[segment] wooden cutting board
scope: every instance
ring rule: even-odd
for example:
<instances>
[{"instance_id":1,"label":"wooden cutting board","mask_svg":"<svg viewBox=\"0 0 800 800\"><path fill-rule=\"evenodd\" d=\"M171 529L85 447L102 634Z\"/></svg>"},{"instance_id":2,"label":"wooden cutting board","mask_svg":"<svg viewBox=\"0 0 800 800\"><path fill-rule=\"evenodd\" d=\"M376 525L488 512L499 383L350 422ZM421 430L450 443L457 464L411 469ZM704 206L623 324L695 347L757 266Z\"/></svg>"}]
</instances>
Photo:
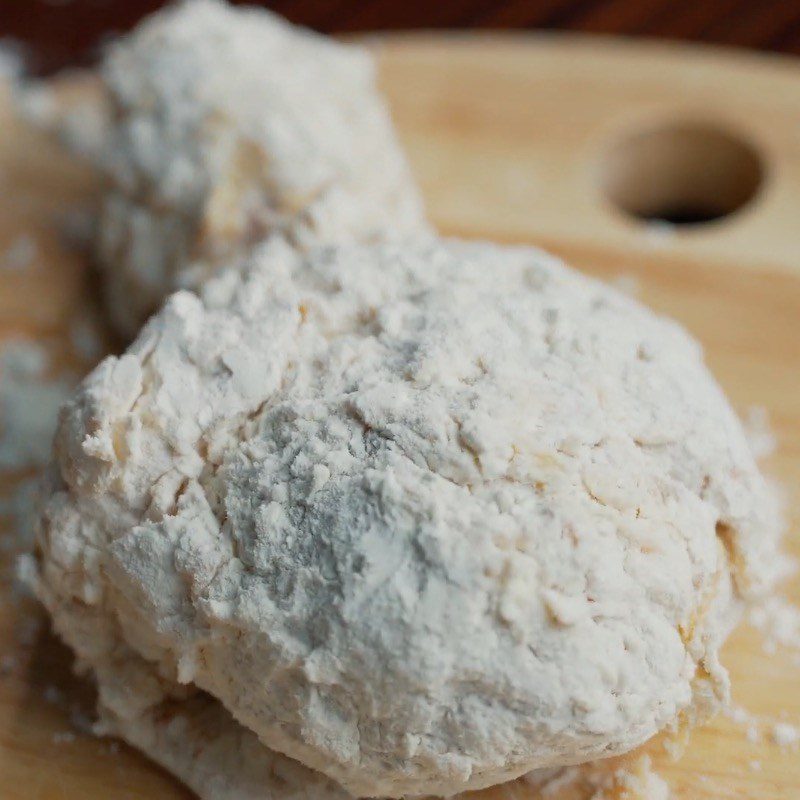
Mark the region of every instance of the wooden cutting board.
<instances>
[{"instance_id":1,"label":"wooden cutting board","mask_svg":"<svg viewBox=\"0 0 800 800\"><path fill-rule=\"evenodd\" d=\"M545 245L588 272L638 288L646 303L681 320L706 346L710 365L741 412L756 404L768 408L780 447L765 467L785 485L794 525L789 549L799 555L800 456L800 62L714 50L561 36L446 37L421 35L377 40L382 81L434 221L445 234ZM13 597L8 579L0 609L0 797L4 800L173 800L190 797L175 781L128 748L74 731L72 724L89 702L90 691L69 674L70 655L52 639L31 601ZM25 232L36 242L35 265L20 271L0 271L0 336L30 335L44 338L69 357L69 348L59 346L93 290L85 258L65 244L54 220L63 213L92 202L93 179L53 145L12 119L6 95L0 103L0 253ZM749 742L743 726L723 717L691 734L682 756L675 761L658 741L645 748L677 799L789 800L800 797L800 753L773 745L767 733L778 719L800 725L800 663L790 652L765 653L760 633L744 625L733 635L723 654L732 676L735 701L759 718L759 741ZM523 781L476 794L476 800L535 800L538 791ZM703 224L671 225L639 219L634 214L677 219L720 216ZM546 795L557 800L588 798L592 790L580 785ZM786 590L800 601L800 582ZM4 476L0 488L8 490L16 478ZM613 763L630 766L639 753ZM619 786L614 797L634 798Z\"/></svg>"}]
</instances>

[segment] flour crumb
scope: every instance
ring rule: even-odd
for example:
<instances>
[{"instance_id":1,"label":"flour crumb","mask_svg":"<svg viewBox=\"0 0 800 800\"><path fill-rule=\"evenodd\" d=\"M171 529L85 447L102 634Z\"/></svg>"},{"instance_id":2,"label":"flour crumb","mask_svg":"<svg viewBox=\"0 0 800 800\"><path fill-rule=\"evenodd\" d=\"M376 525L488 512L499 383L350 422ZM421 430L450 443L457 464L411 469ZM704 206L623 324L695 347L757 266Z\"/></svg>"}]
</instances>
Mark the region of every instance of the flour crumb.
<instances>
[{"instance_id":1,"label":"flour crumb","mask_svg":"<svg viewBox=\"0 0 800 800\"><path fill-rule=\"evenodd\" d=\"M0 257L0 270L7 272L20 272L30 267L35 261L37 254L37 248L35 240L29 234L19 234Z\"/></svg>"},{"instance_id":2,"label":"flour crumb","mask_svg":"<svg viewBox=\"0 0 800 800\"><path fill-rule=\"evenodd\" d=\"M52 439L57 421L57 410L71 391L74 381L50 378L51 359L47 349L40 343L26 339L15 339L0 345L0 470L5 471L0 498L0 521L3 525L3 535L0 539L0 553L10 556L29 551L33 536L33 521L39 484L36 476L15 474L34 468L41 468L50 459ZM26 566L26 559L5 558L3 567L4 579L8 573L11 590L8 596L13 603L31 593L24 580L14 580ZM17 576L12 572L16 566Z\"/></svg>"},{"instance_id":3,"label":"flour crumb","mask_svg":"<svg viewBox=\"0 0 800 800\"><path fill-rule=\"evenodd\" d=\"M641 281L634 273L620 273L611 279L609 282L614 288L630 297L637 298L641 296Z\"/></svg>"},{"instance_id":4,"label":"flour crumb","mask_svg":"<svg viewBox=\"0 0 800 800\"><path fill-rule=\"evenodd\" d=\"M724 711L725 715L735 724L743 728L747 741L754 744L760 741L761 737L758 718L747 710L740 706L731 706Z\"/></svg>"},{"instance_id":5,"label":"flour crumb","mask_svg":"<svg viewBox=\"0 0 800 800\"><path fill-rule=\"evenodd\" d=\"M757 772L762 770L762 765L761 761L757 760L750 760L749 765L750 769Z\"/></svg>"},{"instance_id":6,"label":"flour crumb","mask_svg":"<svg viewBox=\"0 0 800 800\"><path fill-rule=\"evenodd\" d=\"M743 725L747 724L753 720L752 715L747 710L740 706L731 706L725 710L725 715L735 723L739 725Z\"/></svg>"},{"instance_id":7,"label":"flour crumb","mask_svg":"<svg viewBox=\"0 0 800 800\"><path fill-rule=\"evenodd\" d=\"M77 739L74 733L70 731L64 731L62 732L57 732L53 734L52 739L53 744L69 744L73 743Z\"/></svg>"},{"instance_id":8,"label":"flour crumb","mask_svg":"<svg viewBox=\"0 0 800 800\"><path fill-rule=\"evenodd\" d=\"M611 797L623 797L627 800L669 800L670 796L669 786L664 779L653 770L650 756L644 756L635 763L633 771L622 770L615 772L614 776L618 789L616 794L611 793Z\"/></svg>"},{"instance_id":9,"label":"flour crumb","mask_svg":"<svg viewBox=\"0 0 800 800\"><path fill-rule=\"evenodd\" d=\"M669 800L671 795L669 786L664 779L653 770L652 762L649 756L643 755L635 761L615 770L609 770L603 762L593 762L560 770L555 776L544 783L533 783L539 789L541 798L559 798L566 792L574 792L580 790L593 800ZM530 774L537 781L538 770Z\"/></svg>"},{"instance_id":10,"label":"flour crumb","mask_svg":"<svg viewBox=\"0 0 800 800\"><path fill-rule=\"evenodd\" d=\"M763 637L763 646L764 652L770 655L776 653L779 647L800 652L800 608L792 604L782 597L776 596L771 596L752 608L749 614L749 620L752 625L759 630Z\"/></svg>"},{"instance_id":11,"label":"flour crumb","mask_svg":"<svg viewBox=\"0 0 800 800\"><path fill-rule=\"evenodd\" d=\"M74 154L91 161L103 147L108 136L108 129L109 121L105 106L98 103L92 98L76 105L60 115L57 127L57 131L60 141Z\"/></svg>"},{"instance_id":12,"label":"flour crumb","mask_svg":"<svg viewBox=\"0 0 800 800\"><path fill-rule=\"evenodd\" d=\"M108 109L106 103L98 102L93 93L66 103L57 88L47 81L27 80L20 84L14 95L15 109L19 116L33 126L54 136L74 154L93 163L96 155L108 135Z\"/></svg>"},{"instance_id":13,"label":"flour crumb","mask_svg":"<svg viewBox=\"0 0 800 800\"><path fill-rule=\"evenodd\" d=\"M578 767L569 767L560 771L556 776L540 786L540 792L543 798L547 798L556 796L566 789L574 786L581 779L581 769ZM537 770L525 776L526 782L530 781L529 776L536 775Z\"/></svg>"},{"instance_id":14,"label":"flour crumb","mask_svg":"<svg viewBox=\"0 0 800 800\"><path fill-rule=\"evenodd\" d=\"M757 460L768 458L777 451L777 439L770 424L768 409L762 406L754 405L746 410L743 421L744 428L752 453Z\"/></svg>"},{"instance_id":15,"label":"flour crumb","mask_svg":"<svg viewBox=\"0 0 800 800\"><path fill-rule=\"evenodd\" d=\"M772 741L780 747L783 748L795 747L800 741L800 728L788 723L777 723L772 727L771 734Z\"/></svg>"},{"instance_id":16,"label":"flour crumb","mask_svg":"<svg viewBox=\"0 0 800 800\"><path fill-rule=\"evenodd\" d=\"M664 739L663 744L664 750L673 761L678 761L686 750L686 744L685 737L680 738L672 736L669 736Z\"/></svg>"},{"instance_id":17,"label":"flour crumb","mask_svg":"<svg viewBox=\"0 0 800 800\"><path fill-rule=\"evenodd\" d=\"M564 772L564 768L545 768L534 770L520 777L520 780L528 786L539 789L550 784L551 781L558 777Z\"/></svg>"},{"instance_id":18,"label":"flour crumb","mask_svg":"<svg viewBox=\"0 0 800 800\"><path fill-rule=\"evenodd\" d=\"M57 95L53 87L44 82L32 81L23 83L15 95L15 109L22 119L43 130L55 130L59 120L59 105Z\"/></svg>"}]
</instances>

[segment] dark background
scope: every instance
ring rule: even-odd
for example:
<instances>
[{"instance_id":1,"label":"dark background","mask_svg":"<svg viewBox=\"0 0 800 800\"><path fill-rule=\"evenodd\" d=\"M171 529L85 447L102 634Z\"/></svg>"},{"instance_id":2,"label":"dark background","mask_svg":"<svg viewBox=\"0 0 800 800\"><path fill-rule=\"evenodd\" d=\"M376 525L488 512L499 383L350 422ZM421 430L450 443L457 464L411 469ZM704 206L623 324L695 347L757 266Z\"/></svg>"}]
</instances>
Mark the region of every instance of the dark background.
<instances>
[{"instance_id":1,"label":"dark background","mask_svg":"<svg viewBox=\"0 0 800 800\"><path fill-rule=\"evenodd\" d=\"M389 0L275 0L261 3L295 21L325 32L427 28L536 28L664 37L800 54L800 0L583 0ZM0 37L10 37L28 43L32 68L39 73L90 61L103 38L130 28L141 16L163 4L157 0L0 0Z\"/></svg>"}]
</instances>

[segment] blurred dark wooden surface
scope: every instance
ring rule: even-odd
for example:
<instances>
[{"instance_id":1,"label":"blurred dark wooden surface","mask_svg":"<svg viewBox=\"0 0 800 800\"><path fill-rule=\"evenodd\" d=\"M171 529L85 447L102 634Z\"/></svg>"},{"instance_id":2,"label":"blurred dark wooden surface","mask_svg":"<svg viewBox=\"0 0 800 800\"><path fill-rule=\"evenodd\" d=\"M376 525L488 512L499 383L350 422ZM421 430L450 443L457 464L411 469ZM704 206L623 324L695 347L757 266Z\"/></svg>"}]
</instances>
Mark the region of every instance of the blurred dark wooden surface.
<instances>
[{"instance_id":1,"label":"blurred dark wooden surface","mask_svg":"<svg viewBox=\"0 0 800 800\"><path fill-rule=\"evenodd\" d=\"M659 36L800 54L800 0L422 0L272 0L262 3L295 21L326 32L380 29L449 28L531 28L573 30L641 36ZM159 0L0 0L0 37L10 37L28 43L33 69L41 73L69 65L87 63L105 38L130 28L141 16L162 4Z\"/></svg>"}]
</instances>

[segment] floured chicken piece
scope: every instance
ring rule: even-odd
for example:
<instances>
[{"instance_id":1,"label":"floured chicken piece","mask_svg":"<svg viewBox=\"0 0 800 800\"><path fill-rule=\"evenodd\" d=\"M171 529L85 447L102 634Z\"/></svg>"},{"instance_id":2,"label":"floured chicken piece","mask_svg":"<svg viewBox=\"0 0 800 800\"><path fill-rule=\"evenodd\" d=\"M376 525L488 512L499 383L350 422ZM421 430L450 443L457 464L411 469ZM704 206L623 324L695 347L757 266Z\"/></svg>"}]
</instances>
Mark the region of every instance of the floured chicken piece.
<instances>
[{"instance_id":1,"label":"floured chicken piece","mask_svg":"<svg viewBox=\"0 0 800 800\"><path fill-rule=\"evenodd\" d=\"M108 181L98 230L99 258L104 271L110 312L120 331L132 336L167 295L179 287L193 287L229 257L276 230L285 231L300 248L315 242L363 241L427 231L420 199L395 135L385 103L377 91L373 58L361 48L342 44L293 26L263 9L234 8L212 0L191 0L156 14L110 48L101 70L111 107L110 123L77 149L92 151Z\"/></svg>"},{"instance_id":2,"label":"floured chicken piece","mask_svg":"<svg viewBox=\"0 0 800 800\"><path fill-rule=\"evenodd\" d=\"M445 795L501 782L539 768L580 763L633 749L663 728L704 718L726 700L729 682L717 654L744 601L767 587L780 525L737 419L703 363L701 349L680 327L534 249L433 241L297 249L277 237L256 248L246 264L220 273L195 294L180 292L150 321L124 356L103 361L62 412L50 489L39 524L34 583L60 634L99 684L101 712L115 731L160 759L210 799L204 764L169 754L161 709L205 702L243 727L236 734L292 758L359 796ZM241 758L233 753L228 778L236 780Z\"/></svg>"}]
</instances>

